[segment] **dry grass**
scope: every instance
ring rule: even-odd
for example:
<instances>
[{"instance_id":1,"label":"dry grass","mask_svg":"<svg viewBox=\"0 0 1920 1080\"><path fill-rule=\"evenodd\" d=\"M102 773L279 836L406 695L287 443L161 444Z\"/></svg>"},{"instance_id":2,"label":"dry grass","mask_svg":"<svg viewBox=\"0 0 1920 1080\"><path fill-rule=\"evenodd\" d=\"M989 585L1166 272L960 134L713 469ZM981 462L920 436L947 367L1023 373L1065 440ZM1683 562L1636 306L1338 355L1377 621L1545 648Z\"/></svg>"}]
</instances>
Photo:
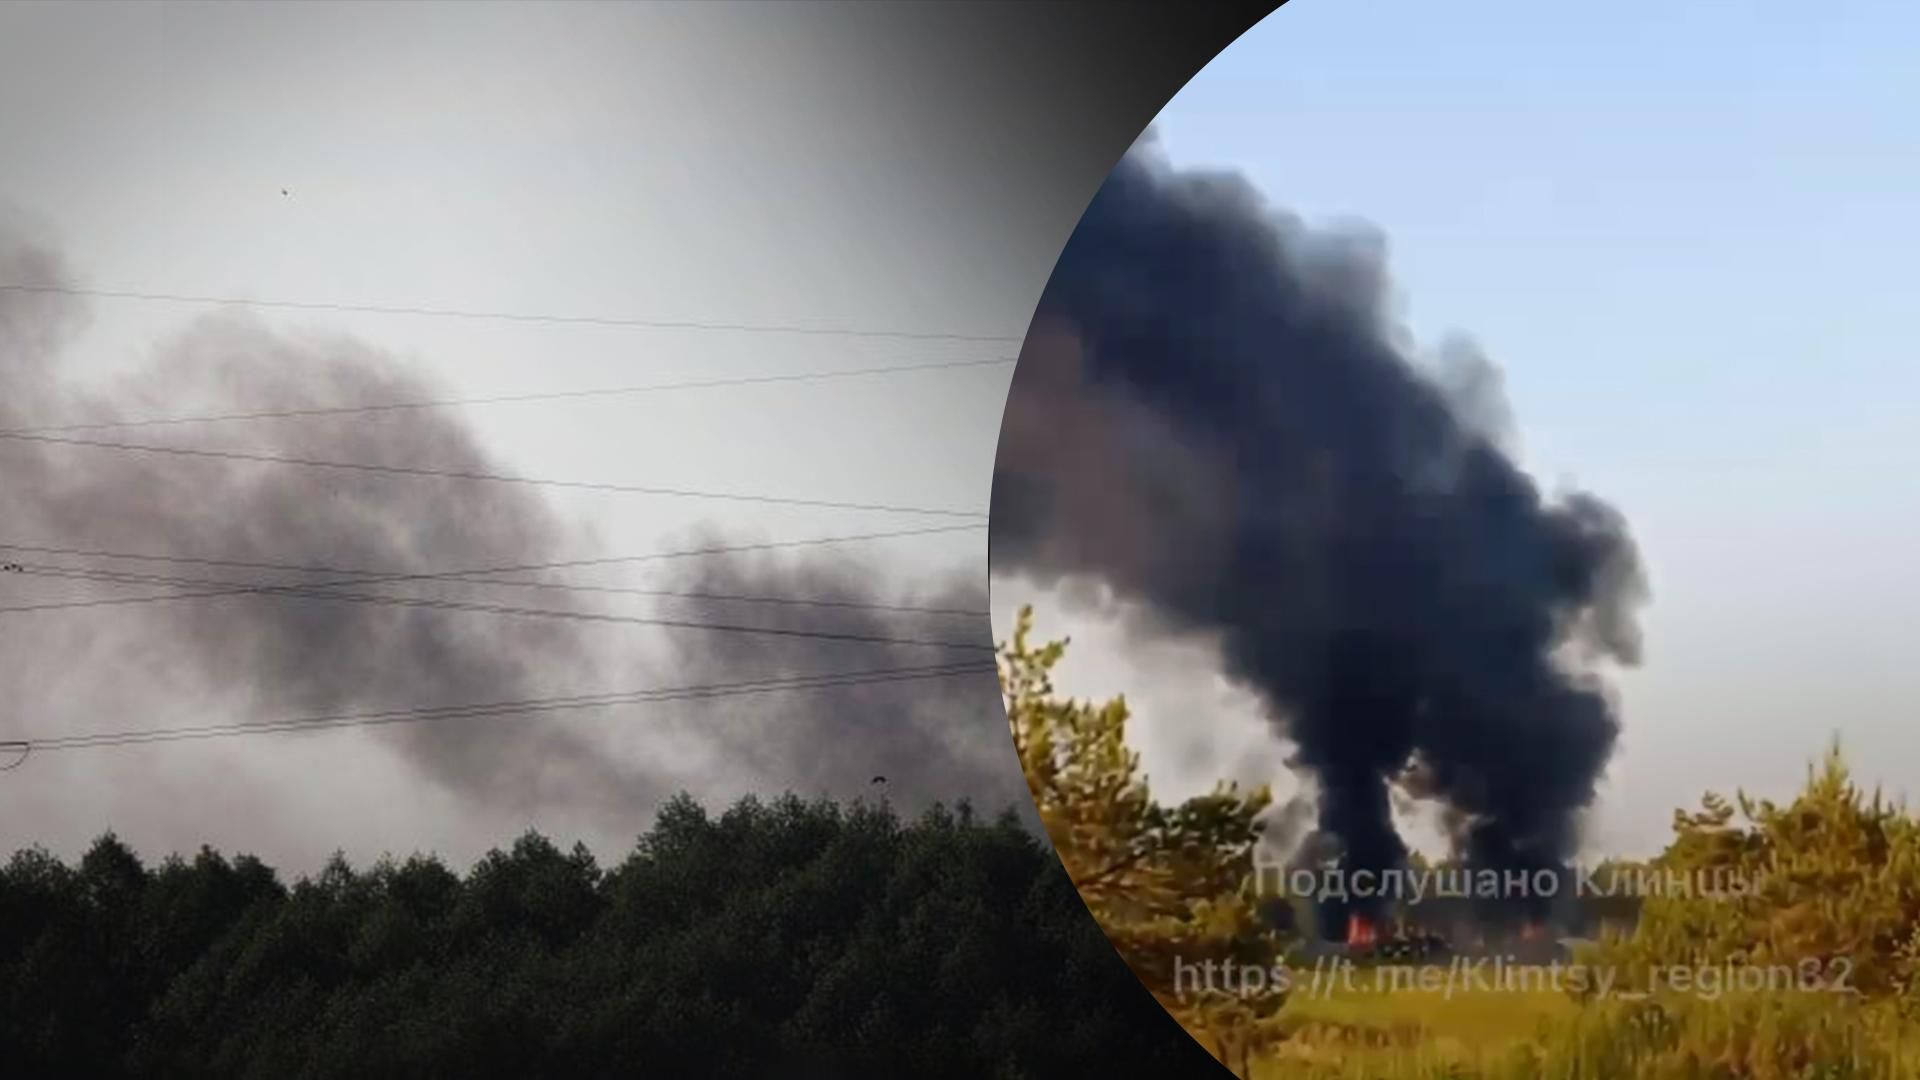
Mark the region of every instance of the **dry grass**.
<instances>
[{"instance_id":1,"label":"dry grass","mask_svg":"<svg viewBox=\"0 0 1920 1080\"><path fill-rule=\"evenodd\" d=\"M1793 994L1702 999L1672 996L1582 1004L1551 990L1426 992L1411 989L1377 993L1355 991L1314 998L1295 996L1273 1024L1281 1041L1244 1071L1249 1080L1855 1080L1920 1080L1920 1024L1904 1021L1889 1006L1831 994Z\"/></svg>"}]
</instances>

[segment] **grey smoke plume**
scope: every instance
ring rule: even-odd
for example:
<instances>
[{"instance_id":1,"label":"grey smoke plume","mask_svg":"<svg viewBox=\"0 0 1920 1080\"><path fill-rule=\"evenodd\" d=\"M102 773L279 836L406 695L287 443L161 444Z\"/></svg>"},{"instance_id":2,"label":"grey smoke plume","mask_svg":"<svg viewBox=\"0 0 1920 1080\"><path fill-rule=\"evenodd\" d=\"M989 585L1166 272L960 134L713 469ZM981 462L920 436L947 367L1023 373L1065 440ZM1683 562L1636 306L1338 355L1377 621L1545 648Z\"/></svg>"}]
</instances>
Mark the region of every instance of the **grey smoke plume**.
<instances>
[{"instance_id":1,"label":"grey smoke plume","mask_svg":"<svg viewBox=\"0 0 1920 1080\"><path fill-rule=\"evenodd\" d=\"M0 613L0 672L11 700L96 671L90 700L110 702L50 729L41 710L8 714L2 736L156 727L155 707L185 692L234 709L242 718L329 714L766 679L977 658L987 671L961 678L624 710L665 715L658 736L675 754L650 749L653 731L624 718L558 722L509 716L390 726L377 733L428 782L496 811L562 810L632 836L662 797L722 779L739 789L873 797L878 773L897 802L1022 800L989 656L867 644L688 632L669 639L680 658L671 664L636 647L655 632L566 620L259 595L53 612ZM592 530L557 514L534 488L143 454L0 438L0 542L419 574L605 556ZM102 388L84 388L62 372L62 355L88 314L81 301L53 293L0 292L0 430L137 417L243 413L319 404L429 400L449 396L393 356L346 338L285 335L244 317L207 316L155 349L149 365ZM506 473L454 410L418 409L398 413L75 433L78 437L480 473ZM462 582L413 582L354 590L524 606L989 642L986 618L800 609L771 613L719 601L662 600L654 613L633 598L491 589ZM648 584L664 589L888 602L885 575L864 549L842 558L823 551L735 564L729 554L664 563ZM5 561L287 585L325 581L326 576L0 552ZM11 574L0 580L0 605L165 593L167 586L79 583ZM70 275L55 254L0 236L0 280L64 286ZM775 539L704 536L689 548ZM984 609L984 597L953 595L943 606Z\"/></svg>"},{"instance_id":2,"label":"grey smoke plume","mask_svg":"<svg viewBox=\"0 0 1920 1080\"><path fill-rule=\"evenodd\" d=\"M904 644L850 648L833 640L731 634L682 644L675 669L694 682L719 681L745 671L819 672L856 667L903 669L958 663L979 671L897 684L856 685L809 692L805 709L749 700L716 715L710 739L722 759L758 771L789 776L804 790L842 790L850 779L865 789L884 776L884 792L916 792L951 805L964 797L985 812L1033 809L1007 730L1007 716L988 652L959 653ZM850 609L757 617L759 625L796 626L847 634L900 636L992 646L985 583L970 576L947 580L931 591L899 602L930 611L916 614ZM689 568L677 587L714 595L795 595L840 602L872 602L871 567L849 553L823 552L796 563L769 554L705 561Z\"/></svg>"},{"instance_id":3,"label":"grey smoke plume","mask_svg":"<svg viewBox=\"0 0 1920 1080\"><path fill-rule=\"evenodd\" d=\"M1636 610L1646 591L1635 547L1618 512L1586 493L1548 501L1508 455L1509 425L1494 369L1457 341L1439 373L1418 368L1388 312L1384 244L1366 231L1318 232L1270 209L1250 185L1233 175L1174 171L1147 145L1130 153L1096 196L1057 264L1014 377L995 474L991 548L993 571L1048 585L1090 577L1149 607L1161 627L1218 637L1229 675L1260 691L1319 793L1318 824L1354 867L1391 868L1405 858L1388 793L1396 783L1449 809L1461 854L1475 865L1511 869L1562 865L1576 850L1578 818L1613 752L1618 724L1595 661L1637 662Z\"/></svg>"}]
</instances>

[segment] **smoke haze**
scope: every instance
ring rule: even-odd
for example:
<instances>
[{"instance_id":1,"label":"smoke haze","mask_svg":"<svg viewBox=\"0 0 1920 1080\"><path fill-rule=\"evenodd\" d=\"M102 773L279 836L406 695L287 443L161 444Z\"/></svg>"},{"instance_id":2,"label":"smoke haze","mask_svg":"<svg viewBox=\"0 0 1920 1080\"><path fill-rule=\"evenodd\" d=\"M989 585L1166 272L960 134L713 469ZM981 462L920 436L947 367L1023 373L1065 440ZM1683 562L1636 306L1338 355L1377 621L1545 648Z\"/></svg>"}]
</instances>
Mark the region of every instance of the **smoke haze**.
<instances>
[{"instance_id":1,"label":"smoke haze","mask_svg":"<svg viewBox=\"0 0 1920 1080\"><path fill-rule=\"evenodd\" d=\"M518 821L558 817L615 837L642 832L658 802L684 788L704 797L754 791L892 798L904 806L970 798L985 810L1026 803L986 654L801 637L767 637L261 594L0 613L0 691L10 705L0 739L499 701L978 661L984 674L539 717L465 718L322 736L249 736L316 763L337 763L315 740L373 739L399 759L402 777L439 791L455 811ZM414 575L609 556L590 524L563 517L531 486L357 473L0 438L0 543ZM61 294L0 291L0 429L451 397L398 358L347 337L279 332L247 316L209 315L157 346L141 369L98 387L63 377L63 351L86 321L86 304ZM73 438L480 473L506 473L454 409L412 409L389 413L71 432ZM630 597L416 580L352 592L990 645L983 584L947 583L919 602L975 616L658 598L641 607ZM673 592L832 599L856 605L895 603L872 551L813 548L747 556L717 555L649 562L648 587ZM0 578L0 606L17 607L169 593L168 585L62 579L74 569L279 585L318 585L330 575L0 550L25 571ZM10 843L43 839L30 808L34 785L110 774L147 750L50 752L6 776ZM213 804L244 814L272 799L271 783L253 791L244 768L184 807L155 772L156 815L181 814L181 834ZM0 235L0 280L66 286L73 272L46 246ZM698 550L778 539L700 530L669 550ZM174 753L231 751L196 743ZM604 581L561 572L553 581Z\"/></svg>"}]
</instances>

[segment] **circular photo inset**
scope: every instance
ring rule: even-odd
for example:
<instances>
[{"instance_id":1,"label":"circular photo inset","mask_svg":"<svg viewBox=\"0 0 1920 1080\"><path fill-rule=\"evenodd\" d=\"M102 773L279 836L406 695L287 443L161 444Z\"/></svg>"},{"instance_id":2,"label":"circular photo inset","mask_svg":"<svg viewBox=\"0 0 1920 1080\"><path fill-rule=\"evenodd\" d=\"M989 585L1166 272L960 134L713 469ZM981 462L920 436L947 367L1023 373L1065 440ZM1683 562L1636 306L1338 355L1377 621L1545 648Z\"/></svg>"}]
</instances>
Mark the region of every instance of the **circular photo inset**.
<instances>
[{"instance_id":1,"label":"circular photo inset","mask_svg":"<svg viewBox=\"0 0 1920 1080\"><path fill-rule=\"evenodd\" d=\"M1579 16L1579 29L1504 12L1291 4L1234 45L1177 98L1105 181L1064 248L1024 342L1004 415L991 503L992 604L1010 731L1041 821L1083 899L1131 970L1192 1035L1243 1076L1662 1076L1704 1059L1751 1077L1787 1060L1893 1078L1920 1073L1920 819L1873 791L1914 789L1918 743L1878 702L1911 700L1920 683L1894 656L1894 610L1920 600L1894 536L1912 535L1914 502L1867 462L1912 461L1913 438L1894 422L1919 385L1914 365L1885 363L1907 267L1862 274L1832 252L1880 261L1890 234L1920 239L1920 213L1875 168L1920 180L1898 113L1864 71L1895 78L1896 55L1866 30L1823 26L1831 67L1757 62L1793 49L1787 12L1737 26L1663 12ZM1760 125L1748 95L1830 105L1845 134L1790 112ZM1850 146L1816 169L1797 156Z\"/></svg>"}]
</instances>

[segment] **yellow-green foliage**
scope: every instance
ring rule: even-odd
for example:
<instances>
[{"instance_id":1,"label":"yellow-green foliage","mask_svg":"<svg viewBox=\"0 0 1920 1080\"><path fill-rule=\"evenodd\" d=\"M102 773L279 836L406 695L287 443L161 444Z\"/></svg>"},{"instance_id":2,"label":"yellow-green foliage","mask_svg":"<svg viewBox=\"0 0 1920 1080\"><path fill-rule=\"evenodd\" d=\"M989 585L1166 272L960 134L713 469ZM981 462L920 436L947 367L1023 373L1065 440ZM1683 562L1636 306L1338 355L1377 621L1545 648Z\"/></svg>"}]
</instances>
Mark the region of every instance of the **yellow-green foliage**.
<instances>
[{"instance_id":1,"label":"yellow-green foliage","mask_svg":"<svg viewBox=\"0 0 1920 1080\"><path fill-rule=\"evenodd\" d=\"M1074 884L1117 950L1151 992L1192 1030L1207 1029L1215 1053L1233 1057L1254 1039L1258 1022L1278 1008L1285 996L1277 992L1234 998L1182 996L1176 982L1176 961L1195 965L1209 960L1270 965L1280 945L1256 911L1248 890L1257 816L1271 804L1267 788L1244 793L1230 784L1171 808L1156 803L1125 739L1129 710L1121 697L1099 705L1063 699L1055 694L1050 674L1064 653L1066 641L1032 645L1032 612L1022 610L1011 642L1000 646L1000 671L1013 739L1040 817Z\"/></svg>"},{"instance_id":2,"label":"yellow-green foliage","mask_svg":"<svg viewBox=\"0 0 1920 1080\"><path fill-rule=\"evenodd\" d=\"M1686 997L1598 1002L1560 1013L1518 1009L1513 1039L1460 1039L1444 1020L1408 1021L1404 1005L1384 998L1371 1003L1380 1016L1337 1024L1300 1025L1297 1038L1263 1061L1251 1074L1260 1080L1700 1080L1912 1080L1920 1075L1920 1041L1914 1029L1883 1004L1843 996L1737 996L1710 1001ZM1400 1016L1390 1024L1379 1017Z\"/></svg>"},{"instance_id":3,"label":"yellow-green foliage","mask_svg":"<svg viewBox=\"0 0 1920 1080\"><path fill-rule=\"evenodd\" d=\"M1740 794L1735 802L1709 793L1699 813L1675 813L1675 841L1652 865L1662 879L1730 885L1710 896L1697 889L1648 894L1638 929L1630 938L1609 942L1594 959L1617 965L1640 986L1652 967L1735 963L1809 970L1830 989L1841 981L1869 997L1904 995L1920 1001L1920 822L1874 793L1870 798L1854 784L1836 743L1795 800L1784 807Z\"/></svg>"},{"instance_id":4,"label":"yellow-green foliage","mask_svg":"<svg viewBox=\"0 0 1920 1080\"><path fill-rule=\"evenodd\" d=\"M1256 816L1270 803L1265 788L1246 794L1228 785L1173 809L1156 804L1125 737L1129 713L1122 698L1098 705L1058 699L1049 677L1066 643L1031 646L1032 612L1023 610L1012 642L1001 647L1001 672L1014 740L1046 829L1089 908L1135 973L1195 1036L1245 1077L1339 1080L1920 1080L1920 820L1855 786L1836 745L1790 804L1707 794L1698 813L1676 813L1672 845L1650 864L1606 863L1588 881L1618 896L1649 885L1634 932L1610 936L1580 960L1612 968L1614 991L1654 991L1600 999L1480 988L1446 995L1409 990L1325 997L1271 993L1252 999L1182 1000L1173 979L1173 959L1270 962L1280 944L1256 917L1247 889ZM1652 986L1652 969L1750 964L1804 971L1810 962L1830 981L1844 971L1852 993L1786 991L1705 996Z\"/></svg>"},{"instance_id":5,"label":"yellow-green foliage","mask_svg":"<svg viewBox=\"0 0 1920 1080\"><path fill-rule=\"evenodd\" d=\"M1448 998L1402 993L1324 1002L1297 1000L1281 1015L1292 1037L1254 1076L1321 1080L1611 1080L1917 1080L1920 1067L1920 822L1854 785L1836 745L1790 805L1707 794L1698 813L1677 813L1671 847L1647 866L1619 862L1593 875L1601 890L1652 886L1635 933L1610 939L1582 960L1612 967L1620 979L1613 989L1654 990L1650 995L1569 1001L1566 1010L1541 1009L1497 989ZM1798 972L1811 961L1827 985L1766 993L1705 996L1651 986L1652 968L1737 964L1779 966ZM1844 969L1854 993L1833 992L1833 980ZM1504 1009L1510 1020L1504 1030L1493 1018Z\"/></svg>"}]
</instances>

